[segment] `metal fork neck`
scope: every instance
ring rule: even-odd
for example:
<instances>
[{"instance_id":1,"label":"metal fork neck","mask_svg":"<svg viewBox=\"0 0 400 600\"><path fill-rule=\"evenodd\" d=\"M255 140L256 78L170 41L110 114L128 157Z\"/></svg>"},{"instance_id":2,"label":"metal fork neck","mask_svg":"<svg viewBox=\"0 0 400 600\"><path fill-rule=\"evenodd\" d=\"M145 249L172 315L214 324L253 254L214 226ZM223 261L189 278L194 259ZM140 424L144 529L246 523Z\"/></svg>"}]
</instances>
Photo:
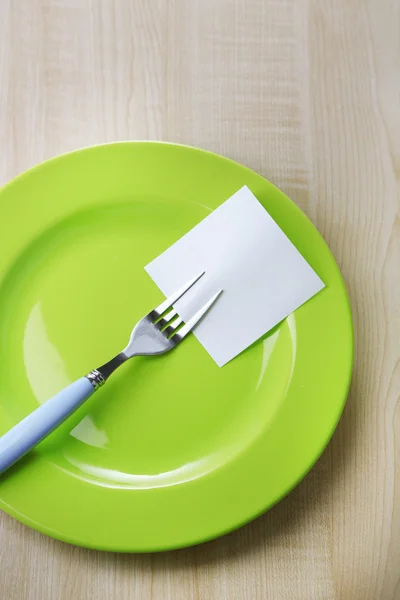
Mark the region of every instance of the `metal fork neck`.
<instances>
[{"instance_id":1,"label":"metal fork neck","mask_svg":"<svg viewBox=\"0 0 400 600\"><path fill-rule=\"evenodd\" d=\"M100 367L90 372L87 377L92 384L96 389L105 383L105 382L116 369L128 359L128 358L123 351L106 363Z\"/></svg>"}]
</instances>

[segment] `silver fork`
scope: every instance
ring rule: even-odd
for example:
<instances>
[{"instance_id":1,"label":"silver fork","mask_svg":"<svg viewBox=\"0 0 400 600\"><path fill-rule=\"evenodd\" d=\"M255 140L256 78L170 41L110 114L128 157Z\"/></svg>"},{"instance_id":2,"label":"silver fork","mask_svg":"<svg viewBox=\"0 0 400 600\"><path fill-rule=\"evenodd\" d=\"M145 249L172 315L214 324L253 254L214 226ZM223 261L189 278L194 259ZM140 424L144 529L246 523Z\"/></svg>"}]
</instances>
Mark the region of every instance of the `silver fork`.
<instances>
[{"instance_id":1,"label":"silver fork","mask_svg":"<svg viewBox=\"0 0 400 600\"><path fill-rule=\"evenodd\" d=\"M77 380L35 410L0 438L0 474L22 457L49 434L78 408L98 389L103 385L111 374L121 365L134 356L158 355L173 349L181 342L210 308L219 296L222 290L217 293L184 325L173 306L205 273L202 273L186 284L169 298L139 321L133 330L127 347L112 359L100 367L91 371L88 375Z\"/></svg>"}]
</instances>

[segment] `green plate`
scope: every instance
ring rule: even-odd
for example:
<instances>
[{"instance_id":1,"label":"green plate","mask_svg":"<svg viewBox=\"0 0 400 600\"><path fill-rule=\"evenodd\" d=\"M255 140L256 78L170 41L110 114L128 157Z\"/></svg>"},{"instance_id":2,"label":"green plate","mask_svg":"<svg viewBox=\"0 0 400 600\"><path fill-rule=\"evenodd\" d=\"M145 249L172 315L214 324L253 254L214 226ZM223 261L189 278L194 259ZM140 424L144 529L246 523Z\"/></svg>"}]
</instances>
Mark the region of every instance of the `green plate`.
<instances>
[{"instance_id":1,"label":"green plate","mask_svg":"<svg viewBox=\"0 0 400 600\"><path fill-rule=\"evenodd\" d=\"M352 325L348 300L340 272L325 242L304 214L280 191L263 178L235 162L201 150L163 143L127 142L88 148L53 159L21 175L0 190L0 365L0 435L65 386L102 363L124 347L135 322L163 299L143 267L246 183L323 280L326 288L238 358L220 370L193 335L172 353L158 358L138 358L124 365L96 395L36 449L0 479L0 507L32 528L61 540L82 546L115 551L155 551L187 546L219 536L251 520L280 500L309 470L331 437L345 403L352 367Z\"/></svg>"}]
</instances>

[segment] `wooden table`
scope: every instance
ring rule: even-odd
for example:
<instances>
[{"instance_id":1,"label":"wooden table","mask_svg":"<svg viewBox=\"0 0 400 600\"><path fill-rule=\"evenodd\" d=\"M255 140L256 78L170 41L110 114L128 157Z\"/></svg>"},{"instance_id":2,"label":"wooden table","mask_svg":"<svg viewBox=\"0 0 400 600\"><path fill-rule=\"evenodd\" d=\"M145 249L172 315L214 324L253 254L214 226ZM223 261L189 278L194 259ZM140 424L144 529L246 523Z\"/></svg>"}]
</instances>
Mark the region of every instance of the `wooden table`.
<instances>
[{"instance_id":1,"label":"wooden table","mask_svg":"<svg viewBox=\"0 0 400 600\"><path fill-rule=\"evenodd\" d=\"M346 279L354 313L356 360L350 397L338 430L318 464L290 496L264 516L231 535L196 548L156 555L114 555L76 548L52 540L21 525L6 515L1 515L0 598L8 600L400 600L400 225L399 198L400 164L400 2L396 0L68 0L0 0L0 184L43 159L82 146L114 140L161 139L199 146L231 157L266 176L285 191L309 215L331 247Z\"/></svg>"}]
</instances>

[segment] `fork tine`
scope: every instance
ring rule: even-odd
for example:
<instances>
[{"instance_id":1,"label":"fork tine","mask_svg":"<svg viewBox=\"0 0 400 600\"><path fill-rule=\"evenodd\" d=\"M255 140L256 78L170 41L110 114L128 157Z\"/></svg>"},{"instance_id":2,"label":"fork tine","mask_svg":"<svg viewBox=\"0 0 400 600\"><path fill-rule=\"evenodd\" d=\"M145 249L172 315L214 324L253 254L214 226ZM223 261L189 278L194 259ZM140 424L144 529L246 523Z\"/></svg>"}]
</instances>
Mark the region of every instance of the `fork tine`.
<instances>
[{"instance_id":1,"label":"fork tine","mask_svg":"<svg viewBox=\"0 0 400 600\"><path fill-rule=\"evenodd\" d=\"M174 321L178 313L177 313L176 309L173 309L168 312L161 318L154 323L159 329L163 329L166 325L170 324L172 325L171 321Z\"/></svg>"},{"instance_id":2,"label":"fork tine","mask_svg":"<svg viewBox=\"0 0 400 600\"><path fill-rule=\"evenodd\" d=\"M172 336L172 340L177 341L181 341L193 328L211 307L215 302L221 294L223 290L219 290L191 319L174 335Z\"/></svg>"},{"instance_id":3,"label":"fork tine","mask_svg":"<svg viewBox=\"0 0 400 600\"><path fill-rule=\"evenodd\" d=\"M181 324L182 324L183 320L181 317L179 317L173 321L166 329L164 329L163 333L168 336L172 335Z\"/></svg>"},{"instance_id":4,"label":"fork tine","mask_svg":"<svg viewBox=\"0 0 400 600\"><path fill-rule=\"evenodd\" d=\"M188 282L176 292L168 298L155 309L151 313L152 318L158 318L169 308L176 302L205 274L205 270L203 272Z\"/></svg>"}]
</instances>

